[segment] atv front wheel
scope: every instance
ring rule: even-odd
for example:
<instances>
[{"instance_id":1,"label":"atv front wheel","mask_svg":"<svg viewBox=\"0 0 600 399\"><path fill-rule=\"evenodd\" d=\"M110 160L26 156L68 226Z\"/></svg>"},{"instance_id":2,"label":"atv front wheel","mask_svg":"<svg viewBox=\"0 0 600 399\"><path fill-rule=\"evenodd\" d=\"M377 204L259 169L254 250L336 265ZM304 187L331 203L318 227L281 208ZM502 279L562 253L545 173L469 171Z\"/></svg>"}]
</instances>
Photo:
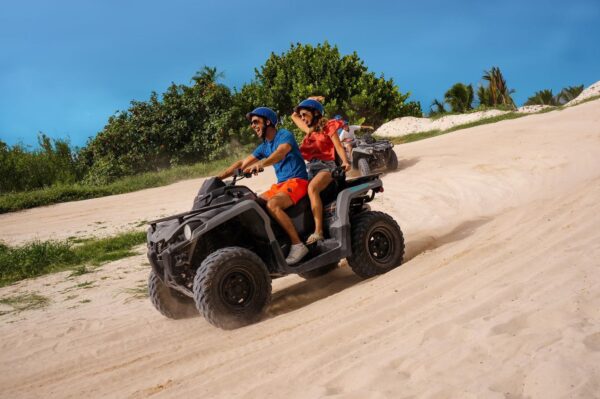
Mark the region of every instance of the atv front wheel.
<instances>
[{"instance_id":1,"label":"atv front wheel","mask_svg":"<svg viewBox=\"0 0 600 399\"><path fill-rule=\"evenodd\" d=\"M358 168L361 175L361 176L365 176L370 174L370 169L368 161L366 158L362 158L358 160Z\"/></svg>"},{"instance_id":2,"label":"atv front wheel","mask_svg":"<svg viewBox=\"0 0 600 399\"><path fill-rule=\"evenodd\" d=\"M301 273L299 273L299 276L305 279L313 279L324 275L329 273L334 270L338 267L338 262L337 262L327 265L326 265L316 269Z\"/></svg>"},{"instance_id":3,"label":"atv front wheel","mask_svg":"<svg viewBox=\"0 0 600 399\"><path fill-rule=\"evenodd\" d=\"M390 153L387 162L387 169L390 171L394 171L398 169L398 159L396 153L392 150L394 149L390 149Z\"/></svg>"},{"instance_id":4,"label":"atv front wheel","mask_svg":"<svg viewBox=\"0 0 600 399\"><path fill-rule=\"evenodd\" d=\"M227 247L218 250L209 255L201 264L196 273L193 286L194 298L197 308L211 324L224 329L233 329L253 323L259 320L271 300L271 279L264 263L256 254L244 248L238 247Z\"/></svg>"},{"instance_id":5,"label":"atv front wheel","mask_svg":"<svg viewBox=\"0 0 600 399\"><path fill-rule=\"evenodd\" d=\"M198 313L194 305L193 299L166 286L162 280L156 275L154 271L151 270L148 281L148 291L150 299L155 308L163 315L172 319L180 319L192 317Z\"/></svg>"},{"instance_id":6,"label":"atv front wheel","mask_svg":"<svg viewBox=\"0 0 600 399\"><path fill-rule=\"evenodd\" d=\"M368 278L388 272L401 264L404 256L404 241L402 232L399 226L391 216L381 212L369 211L356 215L351 221L351 235L352 255L346 259L354 272L362 278Z\"/></svg>"}]
</instances>

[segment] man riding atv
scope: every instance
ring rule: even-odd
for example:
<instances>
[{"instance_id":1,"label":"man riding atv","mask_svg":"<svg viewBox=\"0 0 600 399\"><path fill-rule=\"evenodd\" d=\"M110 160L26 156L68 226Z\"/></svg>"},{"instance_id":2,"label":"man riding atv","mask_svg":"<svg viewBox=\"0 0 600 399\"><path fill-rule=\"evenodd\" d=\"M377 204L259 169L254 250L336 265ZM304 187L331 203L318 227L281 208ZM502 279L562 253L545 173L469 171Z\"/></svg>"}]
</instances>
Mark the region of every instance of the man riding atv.
<instances>
[{"instance_id":1,"label":"man riding atv","mask_svg":"<svg viewBox=\"0 0 600 399\"><path fill-rule=\"evenodd\" d=\"M256 174L267 166L273 165L277 176L277 184L272 185L271 189L259 196L267 201L267 208L272 217L278 222L288 235L292 245L285 262L291 265L298 263L308 252L308 248L302 242L290 218L283 210L295 204L307 194L308 178L305 164L293 134L285 129L275 129L279 119L274 111L266 107L258 107L246 115L251 124L252 128L262 142L251 155L234 163L222 173L218 177L222 180L233 175L237 169L242 169L246 173Z\"/></svg>"},{"instance_id":2,"label":"man riding atv","mask_svg":"<svg viewBox=\"0 0 600 399\"><path fill-rule=\"evenodd\" d=\"M336 169L332 175L333 181L320 193L323 205L323 239L308 246L308 253L292 249L294 244L306 248L300 240L305 239L316 229L308 195L304 195L306 170L293 137L285 130L276 131L277 115L267 108L257 108L247 116L258 136L264 140L252 155L235 163L219 176L206 179L196 196L191 210L149 222L147 233L147 254L151 268L148 280L149 299L157 310L166 317L177 319L200 314L213 325L226 329L238 328L259 321L271 301L272 280L294 273L305 279L315 278L336 269L340 261L346 259L348 266L361 278L370 278L387 272L401 265L404 253L404 239L400 227L391 216L371 209L369 205L377 193L383 193L383 181L375 174L347 180L343 168ZM235 184L272 164L280 181L260 197L245 185ZM232 174L234 179L222 181Z\"/></svg>"}]
</instances>

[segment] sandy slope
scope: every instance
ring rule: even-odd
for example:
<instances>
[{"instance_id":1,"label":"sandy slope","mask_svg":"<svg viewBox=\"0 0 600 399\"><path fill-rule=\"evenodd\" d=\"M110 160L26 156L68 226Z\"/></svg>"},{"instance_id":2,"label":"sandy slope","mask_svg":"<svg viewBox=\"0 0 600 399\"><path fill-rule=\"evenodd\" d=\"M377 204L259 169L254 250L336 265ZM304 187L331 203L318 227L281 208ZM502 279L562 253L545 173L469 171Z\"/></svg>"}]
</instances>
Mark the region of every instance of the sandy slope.
<instances>
[{"instance_id":1,"label":"sandy slope","mask_svg":"<svg viewBox=\"0 0 600 399\"><path fill-rule=\"evenodd\" d=\"M46 309L0 316L0 397L155 397L392 398L403 397L506 398L531 397L535 398L600 397L600 100L567 109L483 126L397 147L402 169L384 177L385 192L373 207L390 213L400 222L407 239L407 263L380 278L361 281L345 265L330 275L307 283L294 275L274 281L274 299L267 318L258 324L231 332L220 331L199 318L180 321L167 320L158 314L147 300L134 298L129 290L143 283L148 272L143 254L106 265L97 272L68 279L65 272L0 289L1 298L22 291L38 292L54 300ZM65 236L64 230L94 233L96 221L104 221L112 229L135 225L138 221L188 208L200 181L191 181L141 192L26 211L0 217L1 239L8 239L15 230L14 243L31 237L33 222L38 237ZM269 175L250 181L255 188L265 188ZM76 287L83 282L94 282L91 288Z\"/></svg>"}]
</instances>

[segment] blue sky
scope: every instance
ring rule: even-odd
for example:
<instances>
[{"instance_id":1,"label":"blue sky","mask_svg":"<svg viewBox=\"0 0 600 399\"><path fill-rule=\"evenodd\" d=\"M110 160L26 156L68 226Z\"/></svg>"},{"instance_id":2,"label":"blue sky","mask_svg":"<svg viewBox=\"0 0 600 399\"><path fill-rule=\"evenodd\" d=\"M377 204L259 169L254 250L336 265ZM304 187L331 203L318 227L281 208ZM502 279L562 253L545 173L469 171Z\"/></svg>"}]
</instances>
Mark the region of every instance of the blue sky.
<instances>
[{"instance_id":1,"label":"blue sky","mask_svg":"<svg viewBox=\"0 0 600 399\"><path fill-rule=\"evenodd\" d=\"M188 84L194 73L205 65L216 67L225 73L224 83L231 87L240 87L254 77L254 69L262 65L271 52L282 53L294 42L317 44L326 40L338 46L343 54L356 51L371 71L393 78L402 92L411 91L411 99L420 101L424 111L455 82L478 84L484 69L500 66L519 106L537 90L549 88L556 92L565 86L583 84L587 87L600 79L600 0L547 1L484 1L480 0L412 2L404 1L329 1L313 2L262 0L247 1L179 0L34 1L22 0L18 2L3 2L0 14L0 139L10 144L36 145L39 130L55 138L69 138L73 144L80 146L102 129L111 114L127 108L131 100L147 100L151 91L162 93L171 82Z\"/></svg>"}]
</instances>

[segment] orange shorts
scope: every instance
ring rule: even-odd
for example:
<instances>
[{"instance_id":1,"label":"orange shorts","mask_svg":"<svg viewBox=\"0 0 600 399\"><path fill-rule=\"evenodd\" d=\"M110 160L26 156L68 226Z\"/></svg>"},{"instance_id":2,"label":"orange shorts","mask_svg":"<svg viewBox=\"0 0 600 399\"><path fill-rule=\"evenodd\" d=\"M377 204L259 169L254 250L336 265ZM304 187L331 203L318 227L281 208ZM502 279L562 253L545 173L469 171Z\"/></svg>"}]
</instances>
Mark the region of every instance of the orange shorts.
<instances>
[{"instance_id":1,"label":"orange shorts","mask_svg":"<svg viewBox=\"0 0 600 399\"><path fill-rule=\"evenodd\" d=\"M267 200L271 199L271 198L280 193L287 194L292 200L295 204L306 195L309 181L301 178L293 178L284 182L272 185L270 190L269 190L260 195Z\"/></svg>"}]
</instances>

